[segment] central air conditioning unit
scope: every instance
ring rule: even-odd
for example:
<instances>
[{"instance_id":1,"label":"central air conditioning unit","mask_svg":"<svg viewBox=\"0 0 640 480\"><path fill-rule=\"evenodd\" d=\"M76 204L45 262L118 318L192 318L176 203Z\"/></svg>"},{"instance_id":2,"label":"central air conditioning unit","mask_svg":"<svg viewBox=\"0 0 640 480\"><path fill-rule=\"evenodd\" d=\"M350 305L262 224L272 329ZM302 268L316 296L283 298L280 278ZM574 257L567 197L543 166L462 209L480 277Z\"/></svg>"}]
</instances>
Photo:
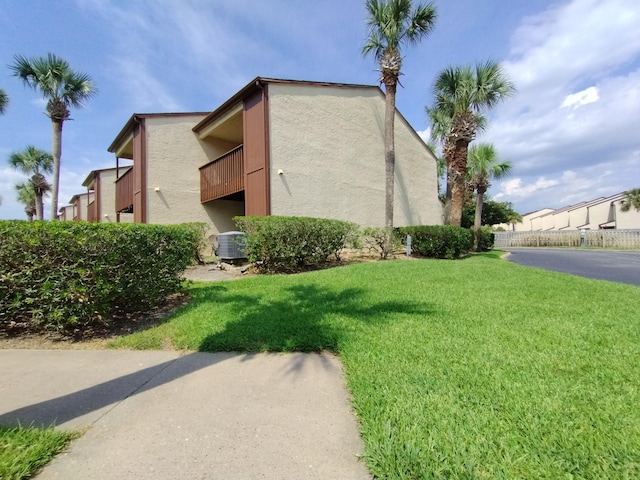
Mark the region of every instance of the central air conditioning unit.
<instances>
[{"instance_id":1,"label":"central air conditioning unit","mask_svg":"<svg viewBox=\"0 0 640 480\"><path fill-rule=\"evenodd\" d=\"M236 231L231 231L227 232L221 233L218 236L218 248L216 254L221 260L231 260L246 259L247 257L245 252L246 240L246 236L244 232Z\"/></svg>"}]
</instances>

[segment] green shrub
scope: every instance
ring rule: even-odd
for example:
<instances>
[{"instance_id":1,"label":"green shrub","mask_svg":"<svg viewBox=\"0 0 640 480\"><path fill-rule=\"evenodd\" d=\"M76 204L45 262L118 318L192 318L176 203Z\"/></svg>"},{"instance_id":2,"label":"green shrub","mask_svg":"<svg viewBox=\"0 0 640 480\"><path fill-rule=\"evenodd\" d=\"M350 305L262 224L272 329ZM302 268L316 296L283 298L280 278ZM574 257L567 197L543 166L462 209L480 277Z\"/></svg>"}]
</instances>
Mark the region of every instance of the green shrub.
<instances>
[{"instance_id":1,"label":"green shrub","mask_svg":"<svg viewBox=\"0 0 640 480\"><path fill-rule=\"evenodd\" d=\"M344 221L304 217L264 216L234 217L237 227L247 234L246 252L249 260L265 271L294 271L309 266L317 266L326 262L332 254L338 259L341 250L347 247L356 236L358 229L356 224Z\"/></svg>"},{"instance_id":2,"label":"green shrub","mask_svg":"<svg viewBox=\"0 0 640 480\"><path fill-rule=\"evenodd\" d=\"M402 244L394 229L390 227L367 227L362 230L362 241L363 247L367 249L370 253L375 251L382 259L386 259L402 246Z\"/></svg>"},{"instance_id":3,"label":"green shrub","mask_svg":"<svg viewBox=\"0 0 640 480\"><path fill-rule=\"evenodd\" d=\"M490 226L484 226L479 229L476 236L478 236L477 241L477 251L480 252L485 251L489 251L493 249L495 240L495 234Z\"/></svg>"},{"instance_id":4,"label":"green shrub","mask_svg":"<svg viewBox=\"0 0 640 480\"><path fill-rule=\"evenodd\" d=\"M182 283L181 273L194 259L194 253L201 241L198 231L195 227L124 224L102 224L79 222L44 222L0 221L0 324L13 321L27 322L35 327L59 329L81 326L98 321L108 323L114 315L148 309L167 296L180 290Z\"/></svg>"},{"instance_id":5,"label":"green shrub","mask_svg":"<svg viewBox=\"0 0 640 480\"><path fill-rule=\"evenodd\" d=\"M411 234L412 240L412 252L417 255L432 258L436 258L455 259L470 251L473 246L473 234L471 230L455 226L443 225L437 225L433 226L423 226L401 227L396 230L403 243L406 243L406 236Z\"/></svg>"}]
</instances>

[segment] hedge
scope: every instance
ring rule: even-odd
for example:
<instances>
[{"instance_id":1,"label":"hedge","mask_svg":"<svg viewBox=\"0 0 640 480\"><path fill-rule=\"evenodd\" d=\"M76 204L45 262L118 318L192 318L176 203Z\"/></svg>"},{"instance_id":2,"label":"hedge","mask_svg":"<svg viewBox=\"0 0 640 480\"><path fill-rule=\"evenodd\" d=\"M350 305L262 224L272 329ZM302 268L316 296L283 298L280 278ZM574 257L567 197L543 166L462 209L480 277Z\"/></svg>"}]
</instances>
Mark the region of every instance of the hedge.
<instances>
[{"instance_id":1,"label":"hedge","mask_svg":"<svg viewBox=\"0 0 640 480\"><path fill-rule=\"evenodd\" d=\"M454 259L458 258L471 250L473 246L473 231L461 227L446 225L437 225L435 226L419 226L401 227L396 229L397 234L399 235L403 244L406 244L406 236L411 234L412 240L412 252L417 255L431 258Z\"/></svg>"},{"instance_id":2,"label":"hedge","mask_svg":"<svg viewBox=\"0 0 640 480\"><path fill-rule=\"evenodd\" d=\"M182 287L181 273L194 261L194 254L201 243L201 234L197 225L181 226L140 225L136 224L103 224L79 222L46 222L0 221L0 325L17 320L39 328L62 329L85 325L98 321L109 324L113 316L148 309L167 296L180 291Z\"/></svg>"},{"instance_id":3,"label":"hedge","mask_svg":"<svg viewBox=\"0 0 640 480\"><path fill-rule=\"evenodd\" d=\"M246 252L249 260L254 263L261 270L270 272L283 271L294 271L311 266L317 266L326 262L332 254L338 260L340 251L348 246L357 235L358 227L355 223L337 220L305 217L267 216L250 216L248 217L235 217L234 220L239 229L247 234Z\"/></svg>"}]
</instances>

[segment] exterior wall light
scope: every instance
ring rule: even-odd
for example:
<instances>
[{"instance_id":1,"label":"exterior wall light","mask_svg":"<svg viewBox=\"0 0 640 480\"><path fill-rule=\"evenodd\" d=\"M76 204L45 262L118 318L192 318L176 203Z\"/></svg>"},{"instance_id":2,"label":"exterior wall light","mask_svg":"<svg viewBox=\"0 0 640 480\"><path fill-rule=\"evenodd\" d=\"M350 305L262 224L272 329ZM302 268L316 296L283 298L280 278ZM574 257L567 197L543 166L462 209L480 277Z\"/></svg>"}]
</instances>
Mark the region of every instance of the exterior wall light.
<instances>
[{"instance_id":1,"label":"exterior wall light","mask_svg":"<svg viewBox=\"0 0 640 480\"><path fill-rule=\"evenodd\" d=\"M160 192L160 187L155 187L154 190L156 192Z\"/></svg>"},{"instance_id":2,"label":"exterior wall light","mask_svg":"<svg viewBox=\"0 0 640 480\"><path fill-rule=\"evenodd\" d=\"M278 169L278 175L283 175L284 173L283 169Z\"/></svg>"}]
</instances>

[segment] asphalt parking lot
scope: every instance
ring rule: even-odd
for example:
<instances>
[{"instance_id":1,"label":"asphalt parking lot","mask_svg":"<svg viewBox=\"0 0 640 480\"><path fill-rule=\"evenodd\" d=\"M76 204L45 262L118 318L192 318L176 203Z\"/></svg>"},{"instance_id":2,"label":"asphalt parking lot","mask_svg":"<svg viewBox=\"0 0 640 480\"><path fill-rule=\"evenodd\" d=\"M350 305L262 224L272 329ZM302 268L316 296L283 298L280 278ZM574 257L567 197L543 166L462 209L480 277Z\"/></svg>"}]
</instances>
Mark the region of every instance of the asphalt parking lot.
<instances>
[{"instance_id":1,"label":"asphalt parking lot","mask_svg":"<svg viewBox=\"0 0 640 480\"><path fill-rule=\"evenodd\" d=\"M640 286L640 251L616 251L581 249L522 248L504 248L510 253L506 259L517 264L576 275L588 278L624 283Z\"/></svg>"}]
</instances>

